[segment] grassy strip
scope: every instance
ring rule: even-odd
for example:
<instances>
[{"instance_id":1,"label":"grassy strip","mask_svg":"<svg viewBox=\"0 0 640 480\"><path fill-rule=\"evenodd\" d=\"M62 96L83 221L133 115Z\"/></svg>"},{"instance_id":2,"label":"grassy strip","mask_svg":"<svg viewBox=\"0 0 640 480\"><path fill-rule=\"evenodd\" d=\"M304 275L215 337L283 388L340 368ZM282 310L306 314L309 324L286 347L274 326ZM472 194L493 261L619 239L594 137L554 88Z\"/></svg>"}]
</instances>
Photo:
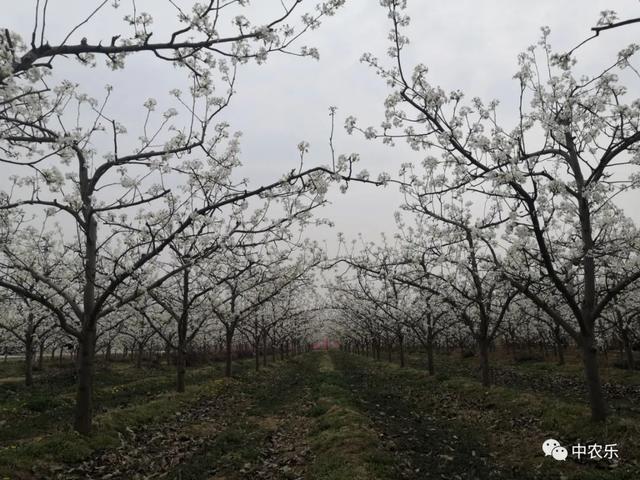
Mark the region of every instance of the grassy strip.
<instances>
[{"instance_id":1,"label":"grassy strip","mask_svg":"<svg viewBox=\"0 0 640 480\"><path fill-rule=\"evenodd\" d=\"M490 354L490 361L492 366L512 368L516 371L523 373L533 373L543 375L549 374L574 378L582 381L584 376L584 367L580 356L573 351L566 354L565 363L559 366L554 356L544 360L534 359L523 361L516 361L513 356L501 351ZM610 355L608 359L603 354L600 358L600 368L601 380L605 383L616 383L624 385L640 385L640 370L631 370L620 368L614 366L615 355ZM462 372L477 371L479 367L479 359L477 355L462 359L458 353L447 354L435 353L435 371L453 374ZM423 369L426 365L426 355L422 350L407 354L407 359L411 366ZM397 355L393 355L394 361L398 361Z\"/></svg>"},{"instance_id":2,"label":"grassy strip","mask_svg":"<svg viewBox=\"0 0 640 480\"><path fill-rule=\"evenodd\" d=\"M257 372L247 368L237 385L236 399L227 411L221 413L221 421L216 425L211 424L211 419L204 417L202 423L192 425L184 434L208 437L204 447L187 461L178 466L167 474L167 478L179 478L183 480L200 480L204 478L235 480L251 478L259 467L262 459L263 447L275 430L276 426L265 420L269 412L280 406L283 400L288 398L283 396L282 383L289 381L291 376L297 373L299 363L297 359L283 362L275 362Z\"/></svg>"},{"instance_id":3,"label":"grassy strip","mask_svg":"<svg viewBox=\"0 0 640 480\"><path fill-rule=\"evenodd\" d=\"M185 435L194 435L210 437L204 448L192 456L188 461L183 463L167 474L167 478L179 478L183 480L200 480L204 478L210 478L230 480L250 478L249 472L260 460L260 446L264 443L270 432L264 425L254 419L245 417L241 414L233 416L233 421L222 428L219 432L209 428L204 424L193 426L185 431Z\"/></svg>"},{"instance_id":4,"label":"grassy strip","mask_svg":"<svg viewBox=\"0 0 640 480\"><path fill-rule=\"evenodd\" d=\"M354 406L353 399L341 373L335 371L327 353L312 353L283 362L279 362L257 375L249 374L242 384L241 389L247 404L244 408L226 414L234 416L222 431L213 436L202 451L167 476L186 480L208 478L219 480L240 480L248 478L307 478L317 480L371 480L391 478L391 459L378 448L378 438L367 417Z\"/></svg>"},{"instance_id":5,"label":"grassy strip","mask_svg":"<svg viewBox=\"0 0 640 480\"><path fill-rule=\"evenodd\" d=\"M367 369L367 374L375 376L391 390L404 392L404 397L413 399L412 407L434 418L445 420L448 427L459 431L461 435L474 435L486 442L492 462L501 465L516 478L561 478L586 480L605 479L640 479L640 422L637 417L612 414L605 424L590 422L588 406L583 402L574 402L564 398L505 387L484 388L479 382L467 377L439 375L430 378L423 370L411 368L400 369L396 364L382 363L363 358L358 358L352 361ZM596 442L600 444L618 443L620 463L611 465L604 461L578 462L569 459L565 462L557 462L542 455L541 444L546 438L554 438L569 447L578 443Z\"/></svg>"},{"instance_id":6,"label":"grassy strip","mask_svg":"<svg viewBox=\"0 0 640 480\"><path fill-rule=\"evenodd\" d=\"M174 382L174 371L170 369L152 370L137 370L130 366L116 365L112 369L100 371L96 382L96 414L94 418L94 433L88 437L79 436L70 426L73 404L74 388L62 383L51 383L34 386L33 390L20 389L0 406L0 417L4 417L0 437L3 441L0 450L0 477L19 478L32 478L31 472L38 471L46 466L81 462L96 452L120 445L122 435L128 435L128 430L140 426L163 422L177 412L194 404L204 397L215 395L227 384L234 380L222 379L220 367L205 367L189 371L186 393L170 392ZM245 361L237 366L242 370L246 370ZM16 415L11 419L12 411Z\"/></svg>"},{"instance_id":7,"label":"grassy strip","mask_svg":"<svg viewBox=\"0 0 640 480\"><path fill-rule=\"evenodd\" d=\"M371 480L389 478L391 471L392 460L387 453L379 449L378 435L372 427L369 418L354 405L353 397L340 373L335 371L331 358L326 354L315 354L320 356L319 381L315 385L317 400L311 413L316 417L310 432L309 440L314 456L314 460L309 469L309 478L321 480Z\"/></svg>"}]
</instances>

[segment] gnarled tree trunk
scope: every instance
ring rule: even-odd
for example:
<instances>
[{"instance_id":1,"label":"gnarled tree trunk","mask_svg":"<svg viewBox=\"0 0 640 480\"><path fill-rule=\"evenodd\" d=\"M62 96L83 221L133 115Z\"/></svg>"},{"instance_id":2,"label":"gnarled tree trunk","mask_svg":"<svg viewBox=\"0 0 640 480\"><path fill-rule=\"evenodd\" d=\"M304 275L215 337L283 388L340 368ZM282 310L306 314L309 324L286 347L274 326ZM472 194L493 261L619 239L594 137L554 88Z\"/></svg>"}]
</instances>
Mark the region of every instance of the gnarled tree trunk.
<instances>
[{"instance_id":1,"label":"gnarled tree trunk","mask_svg":"<svg viewBox=\"0 0 640 480\"><path fill-rule=\"evenodd\" d=\"M592 337L583 337L582 344L582 356L585 374L592 417L593 421L604 421L608 415L607 406L602 388L599 370L597 351L595 344L595 339Z\"/></svg>"},{"instance_id":2,"label":"gnarled tree trunk","mask_svg":"<svg viewBox=\"0 0 640 480\"><path fill-rule=\"evenodd\" d=\"M74 423L75 430L84 435L91 434L93 406L93 382L95 363L95 329L87 329L83 333L78 346L79 347L77 364L78 368L78 379L76 399L76 407Z\"/></svg>"}]
</instances>

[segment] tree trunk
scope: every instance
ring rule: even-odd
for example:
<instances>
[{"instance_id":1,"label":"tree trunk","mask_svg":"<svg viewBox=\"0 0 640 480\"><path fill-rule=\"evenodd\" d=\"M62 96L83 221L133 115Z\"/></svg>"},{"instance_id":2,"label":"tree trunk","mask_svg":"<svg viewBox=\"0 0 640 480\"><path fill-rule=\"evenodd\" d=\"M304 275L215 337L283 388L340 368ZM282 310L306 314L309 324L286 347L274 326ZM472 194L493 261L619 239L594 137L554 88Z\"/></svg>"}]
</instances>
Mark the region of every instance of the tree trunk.
<instances>
[{"instance_id":1,"label":"tree trunk","mask_svg":"<svg viewBox=\"0 0 640 480\"><path fill-rule=\"evenodd\" d=\"M44 354L45 346L44 341L41 341L39 345L38 367L41 372L43 368Z\"/></svg>"},{"instance_id":2,"label":"tree trunk","mask_svg":"<svg viewBox=\"0 0 640 480\"><path fill-rule=\"evenodd\" d=\"M78 370L78 381L74 427L76 431L83 435L91 434L92 420L93 380L94 372L97 316L96 307L96 294L95 290L96 280L98 251L97 242L97 220L93 207L93 189L89 174L89 168L88 163L84 155L77 152L79 163L79 189L82 202L82 214L85 224L85 243L83 299L83 316L81 320L82 328L78 339L76 363Z\"/></svg>"},{"instance_id":3,"label":"tree trunk","mask_svg":"<svg viewBox=\"0 0 640 480\"><path fill-rule=\"evenodd\" d=\"M434 375L435 371L434 367L433 342L433 336L430 331L427 336L427 367L429 375Z\"/></svg>"},{"instance_id":4,"label":"tree trunk","mask_svg":"<svg viewBox=\"0 0 640 480\"><path fill-rule=\"evenodd\" d=\"M75 430L83 435L87 435L91 434L92 420L93 380L94 372L95 348L95 330L88 330L83 333L83 337L79 340L78 349L78 380L76 400L76 407L74 425Z\"/></svg>"},{"instance_id":5,"label":"tree trunk","mask_svg":"<svg viewBox=\"0 0 640 480\"><path fill-rule=\"evenodd\" d=\"M225 358L226 362L225 369L225 377L231 377L232 371L232 353L233 331L229 329L226 334L225 351Z\"/></svg>"},{"instance_id":6,"label":"tree trunk","mask_svg":"<svg viewBox=\"0 0 640 480\"><path fill-rule=\"evenodd\" d=\"M626 360L627 367L631 370L635 368L635 364L632 347L628 333L628 330L624 327L621 332Z\"/></svg>"},{"instance_id":7,"label":"tree trunk","mask_svg":"<svg viewBox=\"0 0 640 480\"><path fill-rule=\"evenodd\" d=\"M185 391L186 354L187 352L187 334L189 322L189 285L189 276L190 272L189 268L185 268L183 272L182 293L182 308L178 319L177 338L177 357L176 361L177 375L177 391L181 393ZM140 349L140 359L142 352Z\"/></svg>"},{"instance_id":8,"label":"tree trunk","mask_svg":"<svg viewBox=\"0 0 640 480\"><path fill-rule=\"evenodd\" d=\"M166 363L167 365L171 365L171 346L170 342L166 341L165 342L165 349Z\"/></svg>"},{"instance_id":9,"label":"tree trunk","mask_svg":"<svg viewBox=\"0 0 640 480\"><path fill-rule=\"evenodd\" d=\"M480 365L482 385L486 387L490 386L491 382L490 374L489 357L489 341L484 338L480 338L479 343Z\"/></svg>"},{"instance_id":10,"label":"tree trunk","mask_svg":"<svg viewBox=\"0 0 640 480\"><path fill-rule=\"evenodd\" d=\"M33 385L33 352L33 337L32 333L28 333L26 337L25 348L25 384L28 388Z\"/></svg>"},{"instance_id":11,"label":"tree trunk","mask_svg":"<svg viewBox=\"0 0 640 480\"><path fill-rule=\"evenodd\" d=\"M563 340L560 333L560 326L556 325L553 330L555 343L557 352L558 360L558 365L565 365L564 349Z\"/></svg>"},{"instance_id":12,"label":"tree trunk","mask_svg":"<svg viewBox=\"0 0 640 480\"><path fill-rule=\"evenodd\" d=\"M186 368L185 349L185 345L179 345L176 352L177 356L176 366L177 370L177 383L176 385L177 391L181 393L185 391L185 378Z\"/></svg>"},{"instance_id":13,"label":"tree trunk","mask_svg":"<svg viewBox=\"0 0 640 480\"><path fill-rule=\"evenodd\" d=\"M260 342L260 338L256 339L254 343L255 363L255 370L258 371L260 370L260 347L259 349Z\"/></svg>"},{"instance_id":14,"label":"tree trunk","mask_svg":"<svg viewBox=\"0 0 640 480\"><path fill-rule=\"evenodd\" d=\"M262 357L263 367L267 367L268 360L267 345L267 335L263 333L262 344Z\"/></svg>"},{"instance_id":15,"label":"tree trunk","mask_svg":"<svg viewBox=\"0 0 640 480\"><path fill-rule=\"evenodd\" d=\"M607 416L607 406L602 389L600 377L597 353L597 349L595 348L593 339L584 339L582 347L583 366L584 365L592 417L593 421L604 421Z\"/></svg>"},{"instance_id":16,"label":"tree trunk","mask_svg":"<svg viewBox=\"0 0 640 480\"><path fill-rule=\"evenodd\" d=\"M583 194L584 184L577 183L577 190L580 196L578 203L578 209L582 242L582 249L584 253L582 261L583 267L583 293L581 309L583 325L582 333L581 344L592 417L593 421L604 421L607 416L607 408L600 380L598 360L594 331L596 318L592 317L596 307L596 273L595 260L593 255L594 249L594 242L592 234L591 215L589 202ZM570 135L566 134L569 144L573 145L573 140ZM582 180L578 175L575 180Z\"/></svg>"},{"instance_id":17,"label":"tree trunk","mask_svg":"<svg viewBox=\"0 0 640 480\"><path fill-rule=\"evenodd\" d=\"M135 365L137 369L141 369L142 365L142 361L143 355L144 345L140 342L139 341L137 348L136 359L136 363ZM178 391L182 391L184 390L180 390Z\"/></svg>"},{"instance_id":18,"label":"tree trunk","mask_svg":"<svg viewBox=\"0 0 640 480\"><path fill-rule=\"evenodd\" d=\"M399 347L400 363L400 367L404 367L405 365L405 358L404 345L403 336L401 335L399 336L398 337Z\"/></svg>"},{"instance_id":19,"label":"tree trunk","mask_svg":"<svg viewBox=\"0 0 640 480\"><path fill-rule=\"evenodd\" d=\"M560 340L556 344L558 356L558 366L559 364L561 366L565 364L564 347L564 346Z\"/></svg>"},{"instance_id":20,"label":"tree trunk","mask_svg":"<svg viewBox=\"0 0 640 480\"><path fill-rule=\"evenodd\" d=\"M589 394L589 398L592 414L592 419L596 421L602 421L606 419L607 413L607 408L602 389L600 378L597 354L597 349L590 344L586 344L583 348L583 360Z\"/></svg>"}]
</instances>

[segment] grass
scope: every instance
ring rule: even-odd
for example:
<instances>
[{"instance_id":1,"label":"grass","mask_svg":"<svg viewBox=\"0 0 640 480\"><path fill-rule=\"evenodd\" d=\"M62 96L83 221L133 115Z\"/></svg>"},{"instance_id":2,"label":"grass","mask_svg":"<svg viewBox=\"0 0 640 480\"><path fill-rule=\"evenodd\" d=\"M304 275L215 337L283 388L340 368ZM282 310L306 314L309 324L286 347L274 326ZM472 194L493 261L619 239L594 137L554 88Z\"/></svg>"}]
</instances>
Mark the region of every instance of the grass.
<instances>
[{"instance_id":1,"label":"grass","mask_svg":"<svg viewBox=\"0 0 640 480\"><path fill-rule=\"evenodd\" d=\"M558 365L556 357L533 352L531 356L541 358L541 360L536 359L525 361L516 361L513 355L500 348L490 354L490 362L501 367L511 368L521 372L528 372L540 374L552 374L582 379L583 373L583 365L579 352L570 347L565 354L565 361L564 365ZM608 356L600 355L599 359L601 379L605 382L631 384L640 385L640 370L631 370L614 367L614 364L621 359L618 353L612 352ZM477 355L471 357L463 358L456 352L449 355L435 353L436 372L444 370L461 372L475 369L479 367L479 359ZM410 363L414 366L426 365L425 354L421 352L414 352L410 357Z\"/></svg>"},{"instance_id":2,"label":"grass","mask_svg":"<svg viewBox=\"0 0 640 480\"><path fill-rule=\"evenodd\" d=\"M317 383L315 387L317 399L310 413L315 419L310 434L310 441L316 458L309 470L309 478L316 478L320 480L338 480L342 479L371 480L389 478L392 460L388 454L379 448L378 436L371 424L370 420L355 404L353 396L345 383L344 377L335 371L331 358L323 355L319 369L323 381Z\"/></svg>"},{"instance_id":3,"label":"grass","mask_svg":"<svg viewBox=\"0 0 640 480\"><path fill-rule=\"evenodd\" d=\"M237 363L235 379L223 379L221 364L189 369L185 394L174 393L174 369L164 366L139 370L122 362L102 366L97 370L95 430L91 437L81 437L69 428L75 390L72 368L49 365L30 390L15 381L0 382L0 478L27 479L46 476L57 467L61 472L104 451L112 455L127 455L130 447L148 460L132 464L131 470L165 468L166 478L228 480L254 478L334 480L419 479L428 474L445 478L546 479L640 479L640 417L629 410L613 414L604 425L590 422L586 401L574 395L509 386L483 387L472 375L475 359L437 356L436 376L428 376L420 356L412 353L409 368L335 351L317 352L274 363L256 373L251 360ZM546 438L555 438L566 446L594 441L619 444L620 463L556 461L544 457L540 446ZM526 375L578 377L577 363L571 357L565 366L536 362L514 363L496 356L501 368L511 368ZM619 371L608 377L632 386L638 373ZM2 374L13 377L21 368L8 362L0 367ZM174 458L180 450L179 459L161 466L152 459ZM159 443L144 444L157 436Z\"/></svg>"},{"instance_id":4,"label":"grass","mask_svg":"<svg viewBox=\"0 0 640 480\"><path fill-rule=\"evenodd\" d=\"M209 478L230 480L252 478L312 478L316 480L372 480L389 478L389 456L378 448L377 434L371 426L369 419L355 408L352 396L341 374L335 371L327 354L315 353L273 365L265 373L249 374L242 386L247 404L235 417L232 425L207 443L205 448L188 463L180 467L181 479Z\"/></svg>"},{"instance_id":5,"label":"grass","mask_svg":"<svg viewBox=\"0 0 640 480\"><path fill-rule=\"evenodd\" d=\"M564 395L499 386L485 387L467 374L461 375L460 363L473 364L474 359L449 359L448 364L442 356L437 366L441 366L441 374L431 377L422 369L411 368L401 369L395 364L375 362L369 359L357 359L358 368L368 368L368 375L381 377L383 383L413 399L411 407L427 415L446 420L446 425L461 436L478 437L478 443L486 445L490 459L515 478L530 478L605 479L640 479L640 418L634 414L612 414L605 423L594 423L589 420L590 412L585 400ZM555 438L566 446L596 442L600 444L618 443L620 459L619 465L596 460L580 463L575 461L557 462L544 457L540 447L545 438ZM565 366L525 364L512 367L537 373L550 372L571 375L575 364ZM636 382L635 371L627 376L624 371L615 377L618 381ZM421 364L414 357L412 365Z\"/></svg>"},{"instance_id":6,"label":"grass","mask_svg":"<svg viewBox=\"0 0 640 480\"><path fill-rule=\"evenodd\" d=\"M43 376L29 389L21 384L0 384L0 478L7 475L11 478L31 478L31 472L55 464L77 463L87 458L95 452L115 447L121 443L121 435L128 435L128 430L143 425L162 422L176 412L189 407L203 397L214 395L222 386L220 365L195 368L188 371L186 392L179 394L172 390L175 382L174 370L168 366L138 369L129 364L115 363L98 367L95 383L94 432L90 437L81 437L70 427L75 397L75 386L68 377L73 375L72 371L62 375ZM238 364L239 369L246 370L245 364ZM49 367L49 371L62 370L55 367Z\"/></svg>"}]
</instances>

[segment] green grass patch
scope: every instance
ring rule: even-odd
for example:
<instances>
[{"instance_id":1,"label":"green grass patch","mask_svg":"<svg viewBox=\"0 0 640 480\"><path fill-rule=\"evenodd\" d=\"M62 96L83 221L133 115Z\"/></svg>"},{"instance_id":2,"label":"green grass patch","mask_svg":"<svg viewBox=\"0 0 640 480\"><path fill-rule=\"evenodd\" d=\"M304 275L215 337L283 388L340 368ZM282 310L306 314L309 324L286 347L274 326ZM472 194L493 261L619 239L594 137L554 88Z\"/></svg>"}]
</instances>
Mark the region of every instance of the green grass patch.
<instances>
[{"instance_id":1,"label":"green grass patch","mask_svg":"<svg viewBox=\"0 0 640 480\"><path fill-rule=\"evenodd\" d=\"M314 455L314 460L308 471L309 478L321 480L337 480L341 479L362 480L370 480L390 478L392 461L389 455L379 448L377 432L372 428L370 419L356 405L343 375L335 370L330 357L325 353L315 353L320 359L318 380L314 385L314 394L317 399L307 413L314 419L309 435L309 443Z\"/></svg>"},{"instance_id":2,"label":"green grass patch","mask_svg":"<svg viewBox=\"0 0 640 480\"><path fill-rule=\"evenodd\" d=\"M52 376L45 381L38 381L30 388L19 386L11 388L4 384L0 399L0 479L4 476L30 478L29 472L53 465L78 463L96 452L120 445L122 435L127 435L130 428L162 422L206 396L216 395L225 383L234 381L220 378L222 370L220 366L195 368L188 371L186 392L179 394L173 390L175 383L175 370L168 367L153 369L137 369L129 364L115 363L107 366L102 365L98 368L94 385L94 431L90 437L79 436L71 427L75 395L75 385L69 382L66 375ZM243 371L247 368L239 362L238 370Z\"/></svg>"},{"instance_id":3,"label":"green grass patch","mask_svg":"<svg viewBox=\"0 0 640 480\"><path fill-rule=\"evenodd\" d=\"M400 369L397 365L375 362L369 359L358 358L351 363L366 365L370 380L380 377L389 390L404 392L405 398L413 398L412 407L445 422L459 436L476 436L485 442L490 458L515 478L611 479L640 479L640 420L637 415L613 412L605 423L592 423L588 404L583 400L553 394L500 386L483 387L480 382L466 375L455 375L456 365L447 370L445 375L428 376L424 370L412 368ZM601 444L618 443L620 462L616 465L595 461L579 463L570 458L565 462L557 462L542 455L541 444L546 438L554 438L570 449L571 445L595 442ZM552 372L564 375L582 375L579 364L560 366L543 363L528 363L514 368L536 372L542 375ZM635 372L615 371L616 377L633 381ZM451 363L466 363L468 359L454 359Z\"/></svg>"}]
</instances>

